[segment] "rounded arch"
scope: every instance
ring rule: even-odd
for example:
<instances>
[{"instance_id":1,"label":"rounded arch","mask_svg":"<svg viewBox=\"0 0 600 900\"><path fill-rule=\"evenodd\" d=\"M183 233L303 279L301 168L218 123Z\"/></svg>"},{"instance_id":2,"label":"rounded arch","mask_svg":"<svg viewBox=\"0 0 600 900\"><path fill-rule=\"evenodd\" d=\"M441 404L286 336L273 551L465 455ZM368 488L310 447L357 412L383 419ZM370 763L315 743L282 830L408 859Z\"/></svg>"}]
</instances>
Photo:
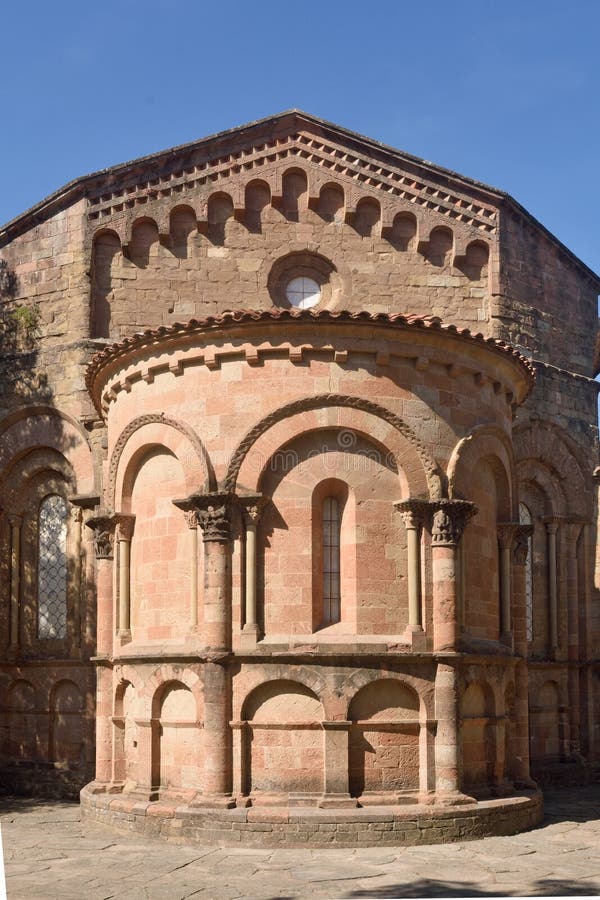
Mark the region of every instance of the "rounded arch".
<instances>
[{"instance_id":1,"label":"rounded arch","mask_svg":"<svg viewBox=\"0 0 600 900\"><path fill-rule=\"evenodd\" d=\"M368 670L357 670L344 682L344 695L347 699L345 711L345 719L350 719L350 708L354 698L366 688L372 685L376 685L385 680L391 680L396 681L414 694L419 699L419 719L423 724L429 717L433 717L434 711L433 707L434 693L433 685L418 678L404 673L396 678L382 678L380 672Z\"/></svg>"},{"instance_id":2,"label":"rounded arch","mask_svg":"<svg viewBox=\"0 0 600 900\"><path fill-rule=\"evenodd\" d=\"M567 512L572 515L590 516L591 492L589 486L591 482L592 461L587 459L583 451L560 426L535 418L516 427L513 432L513 441L520 479L528 464L531 472L532 463L542 466L549 472L553 473L557 481L568 484L568 491L562 491L567 505Z\"/></svg>"},{"instance_id":3,"label":"rounded arch","mask_svg":"<svg viewBox=\"0 0 600 900\"><path fill-rule=\"evenodd\" d=\"M13 462L7 469L0 480L0 490L1 504L6 511L21 513L21 504L34 493L40 499L39 493L47 485L47 493L57 492L66 496L75 493L75 474L67 459L59 452L51 448L35 448Z\"/></svg>"},{"instance_id":4,"label":"rounded arch","mask_svg":"<svg viewBox=\"0 0 600 900\"><path fill-rule=\"evenodd\" d=\"M197 700L190 686L185 683L177 677L163 681L156 689L152 698L152 718L156 719L175 714L174 706L183 707L183 709L179 709L179 715L188 718L192 715L191 706L193 701L195 721L201 721L202 717L198 707ZM185 696L189 695L190 701L184 700L183 704L175 702L173 702L173 697L177 691L184 692Z\"/></svg>"},{"instance_id":5,"label":"rounded arch","mask_svg":"<svg viewBox=\"0 0 600 900\"><path fill-rule=\"evenodd\" d=\"M328 695L326 691L326 682L324 676L310 667L300 666L294 666L292 671L284 665L274 667L267 676L258 672L254 674L251 681L245 685L245 692L234 691L233 702L233 715L235 719L244 720L246 709L246 702L256 690L260 693L260 689L272 682L297 684L308 691L318 699L325 711L325 718L331 718L328 714Z\"/></svg>"},{"instance_id":6,"label":"rounded arch","mask_svg":"<svg viewBox=\"0 0 600 900\"><path fill-rule=\"evenodd\" d=\"M93 494L96 487L96 480L91 449L85 432L81 425L66 414L49 407L27 407L7 417L0 424L0 472L3 481L11 467L34 449L43 448L50 448L66 459L74 476L74 489L77 494Z\"/></svg>"},{"instance_id":7,"label":"rounded arch","mask_svg":"<svg viewBox=\"0 0 600 900\"><path fill-rule=\"evenodd\" d=\"M373 197L363 197L357 202L354 218L354 228L357 233L364 237L376 236L381 222L381 206L378 200Z\"/></svg>"},{"instance_id":8,"label":"rounded arch","mask_svg":"<svg viewBox=\"0 0 600 900\"><path fill-rule=\"evenodd\" d=\"M117 498L121 496L126 472L130 468L133 457L144 447L160 445L170 451L182 464L190 493L200 490L216 490L216 480L209 456L201 440L190 427L162 413L141 416L131 421L121 433L113 448L110 460L107 483L107 505L114 509Z\"/></svg>"},{"instance_id":9,"label":"rounded arch","mask_svg":"<svg viewBox=\"0 0 600 900\"><path fill-rule=\"evenodd\" d=\"M304 684L296 680L288 679L270 679L252 689L245 699L242 706L242 719L246 721L261 722L295 722L322 721L324 716L323 705L317 694Z\"/></svg>"},{"instance_id":10,"label":"rounded arch","mask_svg":"<svg viewBox=\"0 0 600 900\"><path fill-rule=\"evenodd\" d=\"M519 517L516 505L517 490L515 457L512 444L508 436L500 427L490 424L483 424L476 427L458 442L452 452L447 469L448 496L452 499L465 496L468 492L465 488L469 485L472 473L479 462L488 459L496 460L503 470L509 490L507 517L515 520Z\"/></svg>"},{"instance_id":11,"label":"rounded arch","mask_svg":"<svg viewBox=\"0 0 600 900\"><path fill-rule=\"evenodd\" d=\"M374 720L382 720L388 722L419 718L421 699L416 689L401 679L383 678L378 678L359 689L350 701L348 709L348 717L349 721Z\"/></svg>"},{"instance_id":12,"label":"rounded arch","mask_svg":"<svg viewBox=\"0 0 600 900\"><path fill-rule=\"evenodd\" d=\"M485 679L478 678L469 682L462 696L461 705L461 716L466 719L471 718L483 718L495 716L496 702L495 695L493 689Z\"/></svg>"},{"instance_id":13,"label":"rounded arch","mask_svg":"<svg viewBox=\"0 0 600 900\"><path fill-rule=\"evenodd\" d=\"M257 423L244 437L232 455L224 481L224 489L234 492L239 481L248 489L257 484L265 461L281 446L303 431L326 427L348 428L364 434L372 441L383 431L386 439L390 439L398 452L400 444L405 454L399 462L398 469L406 473L408 481L415 485L414 494L427 493L432 500L443 497L442 479L437 464L424 445L405 422L385 407L359 397L325 394L300 399L275 410ZM394 430L402 440L392 440ZM386 446L385 439L379 442Z\"/></svg>"},{"instance_id":14,"label":"rounded arch","mask_svg":"<svg viewBox=\"0 0 600 900\"><path fill-rule=\"evenodd\" d=\"M187 689L191 691L194 697L199 721L202 721L202 713L204 706L202 688L202 683L198 675L190 669L185 669L164 665L157 667L138 693L138 709L141 718L149 719L157 717L155 710L160 708L163 694L169 684L180 683Z\"/></svg>"}]
</instances>

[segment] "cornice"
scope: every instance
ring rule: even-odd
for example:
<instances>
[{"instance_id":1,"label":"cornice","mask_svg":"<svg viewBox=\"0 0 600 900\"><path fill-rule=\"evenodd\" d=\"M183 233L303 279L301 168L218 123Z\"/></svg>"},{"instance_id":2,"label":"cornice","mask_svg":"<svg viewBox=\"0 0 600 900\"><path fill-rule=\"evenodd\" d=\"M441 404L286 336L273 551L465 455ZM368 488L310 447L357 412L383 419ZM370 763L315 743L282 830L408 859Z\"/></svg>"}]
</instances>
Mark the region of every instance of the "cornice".
<instances>
[{"instance_id":1,"label":"cornice","mask_svg":"<svg viewBox=\"0 0 600 900\"><path fill-rule=\"evenodd\" d=\"M310 325L334 330L346 324L361 328L377 328L410 331L442 335L475 346L479 345L517 364L525 376L527 385L526 394L531 390L535 377L535 368L528 359L504 341L449 324L443 324L438 317L381 313L317 310L282 309L274 307L262 311L244 309L146 330L108 346L93 357L87 369L86 384L99 412L103 413L95 382L107 368L127 363L132 354L149 350L159 354L180 337L187 345L196 339L201 346L211 348L211 336L226 337L228 331L248 328L248 342L257 328L276 325L285 329L286 338L290 329ZM209 368L218 368L217 353L204 353ZM173 359L169 367L177 374L181 374L182 362ZM343 364L343 354L337 353L334 358ZM302 357L302 348L298 347L296 354ZM420 359L417 345L414 354ZM429 360L422 359L421 364L425 366ZM258 361L251 357L250 364ZM150 372L146 381L152 377Z\"/></svg>"}]
</instances>

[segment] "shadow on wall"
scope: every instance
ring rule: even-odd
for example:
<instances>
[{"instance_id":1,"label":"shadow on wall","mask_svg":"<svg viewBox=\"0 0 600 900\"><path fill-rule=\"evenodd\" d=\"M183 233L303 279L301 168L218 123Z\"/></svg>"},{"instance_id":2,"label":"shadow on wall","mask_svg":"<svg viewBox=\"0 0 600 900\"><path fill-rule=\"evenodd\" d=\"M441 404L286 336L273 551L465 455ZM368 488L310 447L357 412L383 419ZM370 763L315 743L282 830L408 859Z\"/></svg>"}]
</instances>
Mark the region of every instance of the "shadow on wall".
<instances>
[{"instance_id":1,"label":"shadow on wall","mask_svg":"<svg viewBox=\"0 0 600 900\"><path fill-rule=\"evenodd\" d=\"M346 893L346 898L395 898L440 897L498 897L498 886L489 889L481 888L468 883L425 879L416 881L402 882L382 888L372 888ZM539 879L533 883L532 887L528 886L527 896L597 896L600 885L600 881L583 887L580 881L561 879ZM515 869L515 884L519 885L521 880ZM508 893L502 893L506 896L514 895L510 888Z\"/></svg>"}]
</instances>

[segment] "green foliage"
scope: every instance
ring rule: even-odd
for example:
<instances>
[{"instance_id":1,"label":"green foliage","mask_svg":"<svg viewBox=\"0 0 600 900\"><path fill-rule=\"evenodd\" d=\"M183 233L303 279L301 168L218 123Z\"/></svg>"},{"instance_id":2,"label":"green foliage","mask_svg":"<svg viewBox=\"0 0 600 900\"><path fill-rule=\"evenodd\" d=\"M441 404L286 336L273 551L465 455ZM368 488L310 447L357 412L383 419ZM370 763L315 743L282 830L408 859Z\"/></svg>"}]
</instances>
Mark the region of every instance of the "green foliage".
<instances>
[{"instance_id":1,"label":"green foliage","mask_svg":"<svg viewBox=\"0 0 600 900\"><path fill-rule=\"evenodd\" d=\"M16 305L8 314L9 321L22 336L32 339L39 335L39 325L40 315L38 307L33 305Z\"/></svg>"}]
</instances>

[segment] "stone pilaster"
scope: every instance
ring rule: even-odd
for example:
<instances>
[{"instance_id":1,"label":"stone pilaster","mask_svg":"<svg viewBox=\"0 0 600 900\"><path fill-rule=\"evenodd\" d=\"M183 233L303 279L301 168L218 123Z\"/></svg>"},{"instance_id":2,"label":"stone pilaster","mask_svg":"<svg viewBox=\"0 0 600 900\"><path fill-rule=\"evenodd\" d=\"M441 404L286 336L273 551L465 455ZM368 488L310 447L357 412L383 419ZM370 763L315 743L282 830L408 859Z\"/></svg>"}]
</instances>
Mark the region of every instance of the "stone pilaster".
<instances>
[{"instance_id":1,"label":"stone pilaster","mask_svg":"<svg viewBox=\"0 0 600 900\"><path fill-rule=\"evenodd\" d=\"M536 786L530 775L529 729L529 696L527 654L528 650L526 605L527 601L526 576L526 567L527 557L530 550L530 540L533 533L533 525L519 525L515 531L513 550L513 602L514 622L513 626L514 650L518 658L514 671L515 687L513 758L506 761L512 772L515 788L531 788Z\"/></svg>"},{"instance_id":2,"label":"stone pilaster","mask_svg":"<svg viewBox=\"0 0 600 900\"><path fill-rule=\"evenodd\" d=\"M558 629L558 584L557 561L557 537L559 522L558 518L548 518L544 519L546 527L547 539L548 577L550 633L549 640L551 656L556 657L559 646Z\"/></svg>"}]
</instances>

